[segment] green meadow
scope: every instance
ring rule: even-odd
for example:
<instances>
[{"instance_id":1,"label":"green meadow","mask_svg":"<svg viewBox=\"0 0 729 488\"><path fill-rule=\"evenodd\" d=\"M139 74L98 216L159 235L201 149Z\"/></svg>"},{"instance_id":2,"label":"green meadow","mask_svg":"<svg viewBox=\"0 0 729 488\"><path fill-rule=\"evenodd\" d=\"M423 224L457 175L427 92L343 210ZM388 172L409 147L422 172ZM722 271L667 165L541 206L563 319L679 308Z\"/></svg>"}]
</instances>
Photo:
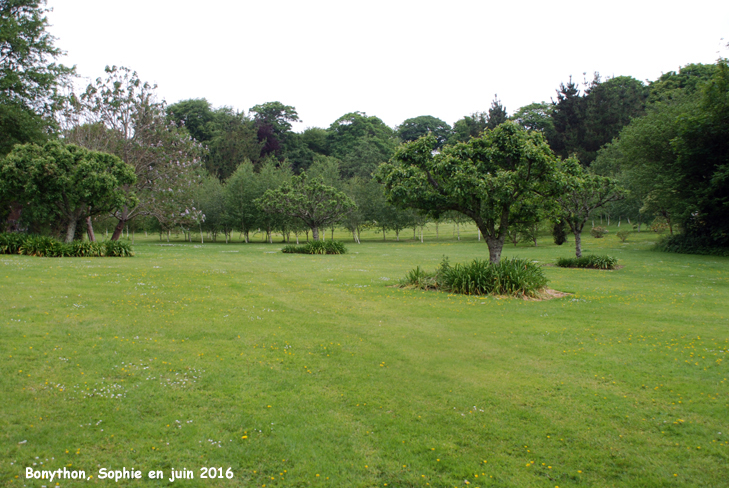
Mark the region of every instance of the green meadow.
<instances>
[{"instance_id":1,"label":"green meadow","mask_svg":"<svg viewBox=\"0 0 729 488\"><path fill-rule=\"evenodd\" d=\"M0 485L4 487L98 486L285 487L620 487L727 486L729 478L729 375L725 358L729 349L729 258L654 253L655 233L632 234L625 244L615 237L615 226L603 240L583 235L584 252L619 257L617 271L562 269L550 265L559 257L575 255L572 239L559 248L544 234L538 246L505 244L504 254L542 262L551 288L570 295L543 301L453 295L396 288L394 284L416 265L432 271L446 255L452 263L489 258L486 244L477 240L474 227L461 228L459 241L450 225L441 225L438 239L430 226L422 243L408 231L396 238L369 231L357 246L345 232L334 236L348 244L345 256L280 254L282 244L167 241L136 235L133 258L43 258L0 255ZM25 479L25 468L84 470L90 481ZM140 469L142 480L99 480L100 470ZM195 478L169 482L171 469L192 471ZM203 466L224 476L201 480ZM148 471L163 471L165 480L148 479Z\"/></svg>"}]
</instances>

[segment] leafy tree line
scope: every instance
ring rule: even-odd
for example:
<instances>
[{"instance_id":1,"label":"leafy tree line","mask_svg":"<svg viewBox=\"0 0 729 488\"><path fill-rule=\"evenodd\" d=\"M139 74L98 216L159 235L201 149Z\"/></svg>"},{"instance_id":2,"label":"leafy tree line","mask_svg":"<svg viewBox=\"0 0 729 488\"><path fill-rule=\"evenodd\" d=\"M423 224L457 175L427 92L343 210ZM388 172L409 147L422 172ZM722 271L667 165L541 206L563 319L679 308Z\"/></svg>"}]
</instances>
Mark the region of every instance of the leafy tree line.
<instances>
[{"instance_id":1,"label":"leafy tree line","mask_svg":"<svg viewBox=\"0 0 729 488\"><path fill-rule=\"evenodd\" d=\"M301 122L295 107L272 101L251 107L248 114L229 107L214 108L204 99L191 99L168 105L156 98L156 89L128 68L113 66L81 92L61 96L75 71L55 62L62 54L47 31L44 0L0 0L0 175L0 202L4 219L10 212L18 225L63 234L67 240L79 237L83 226L93 241L92 218L109 214L116 222L112 240L139 219L154 219L161 230L202 228L228 236L235 228L247 236L260 228L270 238L275 229L289 236L305 227L318 236L320 228L342 223L357 236L362 227L372 226L397 232L448 216L474 220L488 245L492 261L498 261L505 238L515 240L515 228L534 229L540 220L553 219L569 226L576 238L576 253L580 255L579 236L586 221L596 212L641 220L658 214L673 232L674 224L683 230L684 245L675 240L675 248L729 246L727 222L727 67L725 59L714 65L691 65L646 84L627 76L602 79L597 73L588 84L562 83L551 103L532 103L509 115L496 95L488 110L463 117L452 126L434 116L418 116L390 129L380 118L360 112L345 113L326 129L311 127L297 134L291 124ZM305 207L318 199L340 209L336 216L321 216L321 208Z\"/></svg>"}]
</instances>

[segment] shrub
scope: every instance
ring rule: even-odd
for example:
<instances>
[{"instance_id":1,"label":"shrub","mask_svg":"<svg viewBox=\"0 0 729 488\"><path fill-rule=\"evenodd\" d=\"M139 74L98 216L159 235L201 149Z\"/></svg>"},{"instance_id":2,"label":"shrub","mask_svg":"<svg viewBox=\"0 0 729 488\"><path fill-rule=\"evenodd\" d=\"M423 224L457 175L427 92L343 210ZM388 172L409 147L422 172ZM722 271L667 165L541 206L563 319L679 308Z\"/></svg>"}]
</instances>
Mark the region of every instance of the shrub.
<instances>
[{"instance_id":1,"label":"shrub","mask_svg":"<svg viewBox=\"0 0 729 488\"><path fill-rule=\"evenodd\" d=\"M597 255L588 255L578 258L559 258L557 261L557 266L568 268L585 268L609 270L614 269L617 263L617 258L605 255L601 256Z\"/></svg>"},{"instance_id":2,"label":"shrub","mask_svg":"<svg viewBox=\"0 0 729 488\"><path fill-rule=\"evenodd\" d=\"M286 245L280 250L284 253L317 254L344 254L347 252L346 247L341 241L312 241L302 245Z\"/></svg>"},{"instance_id":3,"label":"shrub","mask_svg":"<svg viewBox=\"0 0 729 488\"><path fill-rule=\"evenodd\" d=\"M480 295L493 294L519 296L536 296L540 290L546 286L547 280L539 266L527 260L516 258L502 260L498 265L485 260L475 260L468 264L458 264L450 265L446 257L442 262L435 273L428 273L417 267L408 273L407 277L401 282L401 286L410 286L420 289L439 289L450 292L471 295Z\"/></svg>"},{"instance_id":4,"label":"shrub","mask_svg":"<svg viewBox=\"0 0 729 488\"><path fill-rule=\"evenodd\" d=\"M603 238L608 231L605 227L597 226L592 228L590 232L593 237L596 238Z\"/></svg>"},{"instance_id":5,"label":"shrub","mask_svg":"<svg viewBox=\"0 0 729 488\"><path fill-rule=\"evenodd\" d=\"M554 224L552 231L553 238L556 245L561 245L565 243L567 239L566 229L565 222L561 221Z\"/></svg>"},{"instance_id":6,"label":"shrub","mask_svg":"<svg viewBox=\"0 0 729 488\"><path fill-rule=\"evenodd\" d=\"M625 242L631 233L631 231L627 230L619 230L616 234L617 237L623 242Z\"/></svg>"}]
</instances>

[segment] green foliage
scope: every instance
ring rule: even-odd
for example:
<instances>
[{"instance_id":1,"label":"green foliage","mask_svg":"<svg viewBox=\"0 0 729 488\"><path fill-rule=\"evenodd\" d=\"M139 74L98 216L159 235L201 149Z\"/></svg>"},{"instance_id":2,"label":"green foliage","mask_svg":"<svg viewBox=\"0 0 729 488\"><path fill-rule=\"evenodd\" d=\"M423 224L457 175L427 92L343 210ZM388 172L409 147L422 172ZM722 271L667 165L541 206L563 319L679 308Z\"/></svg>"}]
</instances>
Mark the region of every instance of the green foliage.
<instances>
[{"instance_id":1,"label":"green foliage","mask_svg":"<svg viewBox=\"0 0 729 488\"><path fill-rule=\"evenodd\" d=\"M544 134L547 140L552 140L554 136L554 123L551 116L553 106L549 103L545 102L536 102L520 108L509 118L525 128L523 129L538 131Z\"/></svg>"},{"instance_id":2,"label":"green foliage","mask_svg":"<svg viewBox=\"0 0 729 488\"><path fill-rule=\"evenodd\" d=\"M631 77L623 76L602 80L596 72L593 81L586 85L582 96L577 84L570 80L566 85L562 83L557 91L557 100L553 102L552 118L555 130L551 135L549 142L555 153L565 159L574 155L586 166L590 165L603 145L610 142L618 135L620 130L634 118L643 114L647 95L647 89L642 82Z\"/></svg>"},{"instance_id":3,"label":"green foliage","mask_svg":"<svg viewBox=\"0 0 729 488\"><path fill-rule=\"evenodd\" d=\"M312 241L302 245L287 245L283 247L281 251L285 253L312 254L345 254L347 251L346 247L343 242L329 240L331 241Z\"/></svg>"},{"instance_id":4,"label":"green foliage","mask_svg":"<svg viewBox=\"0 0 729 488\"><path fill-rule=\"evenodd\" d=\"M668 229L668 225L667 221L665 217L658 215L653 221L650 225L650 230L656 233L663 233Z\"/></svg>"},{"instance_id":5,"label":"green foliage","mask_svg":"<svg viewBox=\"0 0 729 488\"><path fill-rule=\"evenodd\" d=\"M94 242L86 241L77 241L67 244L48 236L32 235L16 233L0 233L0 254L16 254L41 257L130 257L134 255L131 247L128 243L117 241Z\"/></svg>"},{"instance_id":6,"label":"green foliage","mask_svg":"<svg viewBox=\"0 0 729 488\"><path fill-rule=\"evenodd\" d=\"M43 147L32 144L17 146L0 164L0 200L10 197L29 206L26 216L35 214L36 218L60 219L66 228L66 242L72 242L78 221L87 217L114 211L125 205L132 206L136 203L136 195L125 192L124 187L132 185L137 181L133 170L120 159L110 154L92 151L73 145L64 145L57 141L49 141Z\"/></svg>"},{"instance_id":7,"label":"green foliage","mask_svg":"<svg viewBox=\"0 0 729 488\"><path fill-rule=\"evenodd\" d=\"M596 226L592 228L591 227L590 234L595 238L603 238L607 233L608 232L606 228L601 226Z\"/></svg>"},{"instance_id":8,"label":"green foliage","mask_svg":"<svg viewBox=\"0 0 729 488\"><path fill-rule=\"evenodd\" d=\"M607 255L588 255L577 258L559 258L556 263L558 267L573 268L585 268L609 270L614 269L617 264L618 259Z\"/></svg>"},{"instance_id":9,"label":"green foliage","mask_svg":"<svg viewBox=\"0 0 729 488\"><path fill-rule=\"evenodd\" d=\"M629 230L617 230L616 235L621 241L622 242L626 242L626 241L632 232Z\"/></svg>"},{"instance_id":10,"label":"green foliage","mask_svg":"<svg viewBox=\"0 0 729 488\"><path fill-rule=\"evenodd\" d=\"M459 142L467 142L473 137L479 137L482 135L488 124L488 114L483 112L477 112L456 121L453 127L453 133L448 141L449 144L455 144Z\"/></svg>"},{"instance_id":11,"label":"green foliage","mask_svg":"<svg viewBox=\"0 0 729 488\"><path fill-rule=\"evenodd\" d=\"M496 94L488 111L488 116L487 129L494 129L501 124L508 120L508 116L507 112L505 108L501 103Z\"/></svg>"},{"instance_id":12,"label":"green foliage","mask_svg":"<svg viewBox=\"0 0 729 488\"><path fill-rule=\"evenodd\" d=\"M420 289L438 289L454 293L470 295L484 295L493 294L497 295L524 296L535 297L546 286L547 280L543 273L541 267L531 261L517 258L505 259L496 264L485 260L475 260L468 264L450 264L447 258L444 258L437 270L433 273L424 272L419 266L409 272L405 279L401 281L400 285L406 287L414 287Z\"/></svg>"},{"instance_id":13,"label":"green foliage","mask_svg":"<svg viewBox=\"0 0 729 488\"><path fill-rule=\"evenodd\" d=\"M729 249L725 247L707 245L707 239L690 234L683 233L679 234L669 235L662 238L655 246L657 250L665 252L684 254L710 255L717 256L729 256Z\"/></svg>"},{"instance_id":14,"label":"green foliage","mask_svg":"<svg viewBox=\"0 0 729 488\"><path fill-rule=\"evenodd\" d=\"M552 232L553 240L556 245L560 245L564 244L567 240L566 225L563 220L559 220L555 222L552 228Z\"/></svg>"}]
</instances>

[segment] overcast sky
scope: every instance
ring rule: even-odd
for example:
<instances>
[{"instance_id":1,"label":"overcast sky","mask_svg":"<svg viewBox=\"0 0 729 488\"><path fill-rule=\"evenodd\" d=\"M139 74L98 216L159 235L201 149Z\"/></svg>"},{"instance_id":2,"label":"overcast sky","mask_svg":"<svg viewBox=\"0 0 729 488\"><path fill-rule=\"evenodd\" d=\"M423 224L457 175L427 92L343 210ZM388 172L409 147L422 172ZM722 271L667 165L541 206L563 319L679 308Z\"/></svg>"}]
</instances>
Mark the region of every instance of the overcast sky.
<instances>
[{"instance_id":1,"label":"overcast sky","mask_svg":"<svg viewBox=\"0 0 729 488\"><path fill-rule=\"evenodd\" d=\"M261 102L276 101L295 106L302 121L294 127L298 132L309 126L326 127L345 113L359 111L378 116L391 127L418 115L432 115L452 124L465 115L488 109L496 93L510 114L526 103L551 100L560 83L572 77L581 81L596 71L605 76L629 75L645 82L689 63L712 63L720 56L729 57L729 1L630 1L590 2L421 0L417 1L198 0L49 0L51 33L57 37L56 46L68 52L62 63L76 66L84 84L102 75L105 65L125 66L137 71L141 79L158 84L158 96L170 103L191 98L205 98L216 107L225 105L244 111Z\"/></svg>"}]
</instances>

